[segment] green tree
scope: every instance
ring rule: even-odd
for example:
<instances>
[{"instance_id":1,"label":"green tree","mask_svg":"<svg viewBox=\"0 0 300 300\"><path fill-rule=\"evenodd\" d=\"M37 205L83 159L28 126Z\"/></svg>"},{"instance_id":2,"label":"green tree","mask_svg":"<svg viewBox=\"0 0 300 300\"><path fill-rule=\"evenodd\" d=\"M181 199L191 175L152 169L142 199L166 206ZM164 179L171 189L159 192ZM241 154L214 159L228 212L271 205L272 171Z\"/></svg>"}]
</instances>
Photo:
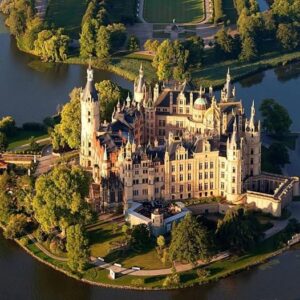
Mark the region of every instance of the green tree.
<instances>
[{"instance_id":1,"label":"green tree","mask_svg":"<svg viewBox=\"0 0 300 300\"><path fill-rule=\"evenodd\" d=\"M255 43L253 39L249 36L248 36L242 40L242 50L239 59L242 61L249 62L255 60L258 56L258 55Z\"/></svg>"},{"instance_id":2,"label":"green tree","mask_svg":"<svg viewBox=\"0 0 300 300\"><path fill-rule=\"evenodd\" d=\"M80 147L81 129L81 117L80 112L81 114L80 101L80 94L81 90L78 88L74 88L70 94L70 101L66 104L64 106L61 113L61 122L55 126L54 131L51 132L51 138L53 146L55 150L68 146L72 149L77 149Z\"/></svg>"},{"instance_id":3,"label":"green tree","mask_svg":"<svg viewBox=\"0 0 300 300\"><path fill-rule=\"evenodd\" d=\"M165 246L166 243L165 240L164 236L161 235L157 237L157 244L160 250L162 250Z\"/></svg>"},{"instance_id":4,"label":"green tree","mask_svg":"<svg viewBox=\"0 0 300 300\"><path fill-rule=\"evenodd\" d=\"M27 217L23 214L19 214L15 215L11 215L9 219L9 221L4 232L4 236L9 239L19 238L20 237L25 234L25 230L27 225Z\"/></svg>"},{"instance_id":5,"label":"green tree","mask_svg":"<svg viewBox=\"0 0 300 300\"><path fill-rule=\"evenodd\" d=\"M189 214L187 214L183 220L176 226L172 230L172 235L171 242L169 250L170 259L173 261L177 260L180 261L184 261L195 264L198 259L207 259L210 253L209 248L209 244L208 233L206 229L198 223L196 219Z\"/></svg>"},{"instance_id":6,"label":"green tree","mask_svg":"<svg viewBox=\"0 0 300 300\"><path fill-rule=\"evenodd\" d=\"M215 37L215 47L214 45L215 56L220 59L221 58L228 58L232 56L233 55L234 45L234 40L231 35L229 35L227 31L223 28L222 29L218 31Z\"/></svg>"},{"instance_id":7,"label":"green tree","mask_svg":"<svg viewBox=\"0 0 300 300\"><path fill-rule=\"evenodd\" d=\"M268 134L272 134L280 136L287 134L290 130L290 126L292 125L292 121L286 108L282 106L273 99L264 99L261 104L260 110L262 117L262 127Z\"/></svg>"},{"instance_id":8,"label":"green tree","mask_svg":"<svg viewBox=\"0 0 300 300\"><path fill-rule=\"evenodd\" d=\"M127 49L131 52L135 52L139 50L140 48L140 44L139 40L135 35L134 37L133 35L129 37L127 45Z\"/></svg>"},{"instance_id":9,"label":"green tree","mask_svg":"<svg viewBox=\"0 0 300 300\"><path fill-rule=\"evenodd\" d=\"M198 66L202 64L204 55L204 41L201 37L197 36L193 36L186 39L183 44L183 45L186 51L187 49L189 53L187 60L188 65L198 65Z\"/></svg>"},{"instance_id":10,"label":"green tree","mask_svg":"<svg viewBox=\"0 0 300 300\"><path fill-rule=\"evenodd\" d=\"M96 51L96 54L98 58L103 59L107 59L110 57L111 47L111 35L110 33L105 26L100 26L100 27L97 34Z\"/></svg>"},{"instance_id":11,"label":"green tree","mask_svg":"<svg viewBox=\"0 0 300 300\"><path fill-rule=\"evenodd\" d=\"M102 120L111 121L111 117L114 109L118 101L118 100L122 98L122 93L120 88L116 84L109 80L104 80L99 83L96 83L95 86L99 94L100 108L100 119Z\"/></svg>"},{"instance_id":12,"label":"green tree","mask_svg":"<svg viewBox=\"0 0 300 300\"><path fill-rule=\"evenodd\" d=\"M7 224L11 215L13 214L15 210L11 196L4 191L0 189L0 222L3 224Z\"/></svg>"},{"instance_id":13,"label":"green tree","mask_svg":"<svg viewBox=\"0 0 300 300\"><path fill-rule=\"evenodd\" d=\"M91 21L92 20L89 20L85 22L82 27L82 31L80 35L80 41L79 39L80 47L80 56L86 58L91 57L89 56L94 56L95 52L95 36L94 27Z\"/></svg>"},{"instance_id":14,"label":"green tree","mask_svg":"<svg viewBox=\"0 0 300 300\"><path fill-rule=\"evenodd\" d=\"M8 145L8 140L6 134L2 132L0 132L0 153L5 151L7 149Z\"/></svg>"},{"instance_id":15,"label":"green tree","mask_svg":"<svg viewBox=\"0 0 300 300\"><path fill-rule=\"evenodd\" d=\"M152 39L148 39L144 44L144 49L149 52L153 54L155 54L160 44L158 40Z\"/></svg>"},{"instance_id":16,"label":"green tree","mask_svg":"<svg viewBox=\"0 0 300 300\"><path fill-rule=\"evenodd\" d=\"M68 265L73 272L81 272L85 270L87 266L89 260L88 241L82 226L77 224L78 225L70 226L68 227L66 237L67 241L66 246L68 261Z\"/></svg>"},{"instance_id":17,"label":"green tree","mask_svg":"<svg viewBox=\"0 0 300 300\"><path fill-rule=\"evenodd\" d=\"M140 249L148 246L150 242L150 232L148 226L144 224L141 224L134 226L131 233L131 242L135 247L140 248Z\"/></svg>"},{"instance_id":18,"label":"green tree","mask_svg":"<svg viewBox=\"0 0 300 300\"><path fill-rule=\"evenodd\" d=\"M5 133L7 137L10 137L14 135L16 131L16 124L14 119L10 116L4 116L0 121L0 132Z\"/></svg>"},{"instance_id":19,"label":"green tree","mask_svg":"<svg viewBox=\"0 0 300 300\"><path fill-rule=\"evenodd\" d=\"M297 48L299 44L299 36L297 31L293 26L292 24L279 24L276 35L277 39L280 44L282 49L284 50L291 51Z\"/></svg>"},{"instance_id":20,"label":"green tree","mask_svg":"<svg viewBox=\"0 0 300 300\"><path fill-rule=\"evenodd\" d=\"M253 214L248 212L241 208L237 209L232 209L227 211L224 218L218 221L216 233L217 237L223 246L238 252L245 252L255 245L258 241L262 234L260 225L257 219Z\"/></svg>"},{"instance_id":21,"label":"green tree","mask_svg":"<svg viewBox=\"0 0 300 300\"><path fill-rule=\"evenodd\" d=\"M172 74L172 69L174 54L173 46L170 40L164 40L158 47L152 63L153 67L157 69L157 75L159 80L169 80Z\"/></svg>"},{"instance_id":22,"label":"green tree","mask_svg":"<svg viewBox=\"0 0 300 300\"><path fill-rule=\"evenodd\" d=\"M123 46L126 40L127 35L126 34L126 28L124 24L120 23L114 23L112 24L111 24L106 27L109 32L110 32L111 50L113 52L119 51Z\"/></svg>"},{"instance_id":23,"label":"green tree","mask_svg":"<svg viewBox=\"0 0 300 300\"><path fill-rule=\"evenodd\" d=\"M284 167L284 165L290 163L288 150L284 144L276 142L272 144L271 145L268 150L270 151L268 152L270 161L275 165L279 165L280 167Z\"/></svg>"},{"instance_id":24,"label":"green tree","mask_svg":"<svg viewBox=\"0 0 300 300\"><path fill-rule=\"evenodd\" d=\"M55 227L59 227L64 234L66 228L70 225L77 224L86 224L90 222L93 216L90 208L85 199L88 194L90 178L83 170L75 166L69 167L65 165L60 165L56 167L49 173L39 177L36 181L35 186L35 194L32 202L34 217L41 226L42 230L49 234Z\"/></svg>"}]
</instances>

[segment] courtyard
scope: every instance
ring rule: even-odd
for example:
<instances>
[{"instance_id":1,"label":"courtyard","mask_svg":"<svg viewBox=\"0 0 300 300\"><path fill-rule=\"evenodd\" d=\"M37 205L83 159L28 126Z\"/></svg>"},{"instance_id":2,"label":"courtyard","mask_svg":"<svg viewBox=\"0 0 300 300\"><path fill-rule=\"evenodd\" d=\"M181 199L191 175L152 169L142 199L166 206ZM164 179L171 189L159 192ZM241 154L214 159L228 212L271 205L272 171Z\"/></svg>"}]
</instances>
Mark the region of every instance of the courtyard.
<instances>
[{"instance_id":1,"label":"courtyard","mask_svg":"<svg viewBox=\"0 0 300 300\"><path fill-rule=\"evenodd\" d=\"M177 23L198 23L204 19L204 0L144 0L144 12L143 16L146 22L153 23L172 23L173 19L175 19Z\"/></svg>"}]
</instances>

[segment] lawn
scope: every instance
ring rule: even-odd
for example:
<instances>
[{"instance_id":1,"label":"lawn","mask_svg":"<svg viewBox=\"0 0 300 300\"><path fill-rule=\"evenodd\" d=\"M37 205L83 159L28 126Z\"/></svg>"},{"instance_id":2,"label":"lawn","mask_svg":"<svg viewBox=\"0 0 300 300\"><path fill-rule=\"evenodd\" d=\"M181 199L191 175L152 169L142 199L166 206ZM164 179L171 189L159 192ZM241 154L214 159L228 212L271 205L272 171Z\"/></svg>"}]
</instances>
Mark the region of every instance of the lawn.
<instances>
[{"instance_id":1,"label":"lawn","mask_svg":"<svg viewBox=\"0 0 300 300\"><path fill-rule=\"evenodd\" d=\"M6 149L10 151L14 149L22 146L28 144L31 137L37 138L36 139L36 141L49 137L49 135L43 131L35 131L19 130L21 131L17 131L17 132L13 137L9 138L8 143L9 141L8 149Z\"/></svg>"},{"instance_id":2,"label":"lawn","mask_svg":"<svg viewBox=\"0 0 300 300\"><path fill-rule=\"evenodd\" d=\"M79 38L79 33L81 29L81 21L86 9L86 0L50 0L48 6L46 16L46 21L49 25L53 24L55 28L61 28L59 27L65 28L65 32L73 38Z\"/></svg>"},{"instance_id":3,"label":"lawn","mask_svg":"<svg viewBox=\"0 0 300 300\"><path fill-rule=\"evenodd\" d=\"M201 21L204 16L204 0L145 0L144 7L144 18L147 22L152 23L171 23L175 17L177 23L197 22Z\"/></svg>"},{"instance_id":4,"label":"lawn","mask_svg":"<svg viewBox=\"0 0 300 300\"><path fill-rule=\"evenodd\" d=\"M133 266L138 266L144 269L154 269L165 268L169 266L163 265L157 254L154 241L147 247L139 251L131 249L122 252L120 251L109 253L110 245L124 236L121 230L121 225L119 226L117 231L113 232L111 223L99 223L92 227L88 227L88 234L91 245L90 247L91 255L95 257L104 257L106 262L116 262L120 263L125 267L129 268Z\"/></svg>"}]
</instances>

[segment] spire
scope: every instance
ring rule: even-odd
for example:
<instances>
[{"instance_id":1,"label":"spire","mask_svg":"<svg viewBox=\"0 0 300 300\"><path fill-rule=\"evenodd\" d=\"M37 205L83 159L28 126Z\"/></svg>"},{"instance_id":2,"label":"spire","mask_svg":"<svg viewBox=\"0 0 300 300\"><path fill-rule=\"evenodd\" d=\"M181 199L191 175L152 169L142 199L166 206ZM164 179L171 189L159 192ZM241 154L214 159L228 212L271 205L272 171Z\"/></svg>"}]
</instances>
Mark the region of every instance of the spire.
<instances>
[{"instance_id":1,"label":"spire","mask_svg":"<svg viewBox=\"0 0 300 300\"><path fill-rule=\"evenodd\" d=\"M108 161L108 157L106 144L105 144L103 157L103 161Z\"/></svg>"},{"instance_id":2,"label":"spire","mask_svg":"<svg viewBox=\"0 0 300 300\"><path fill-rule=\"evenodd\" d=\"M82 94L82 100L85 101L94 101L94 102L98 101L98 93L96 90L94 83L94 74L93 70L91 66L91 62L90 60L89 65L87 71L87 82Z\"/></svg>"},{"instance_id":3,"label":"spire","mask_svg":"<svg viewBox=\"0 0 300 300\"><path fill-rule=\"evenodd\" d=\"M254 100L253 100L251 108L251 113L250 122L249 126L250 124L250 128L254 129L255 115L255 104Z\"/></svg>"},{"instance_id":4,"label":"spire","mask_svg":"<svg viewBox=\"0 0 300 300\"><path fill-rule=\"evenodd\" d=\"M128 91L128 95L126 99L126 104L127 102L126 107L128 107L129 109L131 101L129 92Z\"/></svg>"}]
</instances>

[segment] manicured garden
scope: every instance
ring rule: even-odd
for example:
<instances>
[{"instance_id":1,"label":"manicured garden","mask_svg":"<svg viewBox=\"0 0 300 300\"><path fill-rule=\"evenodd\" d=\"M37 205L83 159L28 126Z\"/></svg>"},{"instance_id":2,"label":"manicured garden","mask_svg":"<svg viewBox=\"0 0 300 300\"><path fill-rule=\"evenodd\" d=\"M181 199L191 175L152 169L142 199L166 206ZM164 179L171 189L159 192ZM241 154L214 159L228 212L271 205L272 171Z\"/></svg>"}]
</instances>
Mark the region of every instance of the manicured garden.
<instances>
[{"instance_id":1,"label":"manicured garden","mask_svg":"<svg viewBox=\"0 0 300 300\"><path fill-rule=\"evenodd\" d=\"M173 19L176 19L176 22L180 23L195 22L199 22L203 19L204 15L204 0L145 0L144 5L144 18L147 22L154 23L171 23Z\"/></svg>"}]
</instances>

